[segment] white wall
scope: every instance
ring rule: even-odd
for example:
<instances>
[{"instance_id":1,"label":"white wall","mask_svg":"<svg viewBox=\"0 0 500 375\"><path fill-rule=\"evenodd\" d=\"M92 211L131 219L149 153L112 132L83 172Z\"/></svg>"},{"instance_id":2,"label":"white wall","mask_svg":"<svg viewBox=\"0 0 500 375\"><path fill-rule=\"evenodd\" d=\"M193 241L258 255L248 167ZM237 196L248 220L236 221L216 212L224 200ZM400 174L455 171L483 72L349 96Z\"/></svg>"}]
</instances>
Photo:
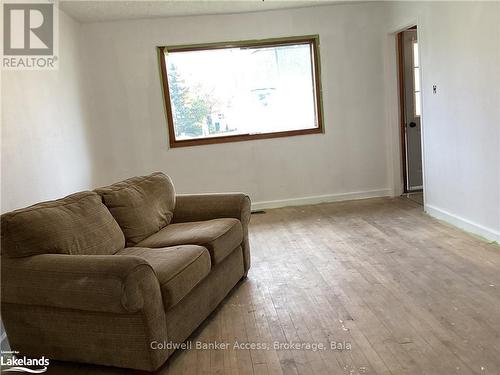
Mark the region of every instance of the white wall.
<instances>
[{"instance_id":1,"label":"white wall","mask_svg":"<svg viewBox=\"0 0 500 375\"><path fill-rule=\"evenodd\" d=\"M78 45L79 33L79 24L60 11L60 69L56 71L2 71L2 99L1 184L1 211L5 212L44 200L56 198L90 187L92 166L88 146L86 121L83 110L83 100L81 86L81 68Z\"/></svg>"},{"instance_id":2,"label":"white wall","mask_svg":"<svg viewBox=\"0 0 500 375\"><path fill-rule=\"evenodd\" d=\"M500 3L388 3L351 4L261 13L113 22L79 25L61 13L61 69L56 72L3 72L2 93L2 211L155 170L161 170L171 175L180 192L197 192L239 190L249 192L254 201L272 205L286 204L298 198L320 197L316 200L397 193L401 190L394 32L418 22L423 72L423 130L426 209L432 214L492 239L500 239ZM169 149L155 46L161 45L275 37L316 33L320 34L326 134L173 149ZM82 56L85 76L82 83L80 72ZM432 84L438 85L438 94L432 95Z\"/></svg>"},{"instance_id":3,"label":"white wall","mask_svg":"<svg viewBox=\"0 0 500 375\"><path fill-rule=\"evenodd\" d=\"M130 176L161 170L171 175L179 192L244 191L250 193L254 203L320 196L319 200L347 197L390 194L386 154L387 143L383 91L384 85L383 68L384 60L382 23L383 14L378 4L358 4L245 14L155 19L99 23L82 25L83 46L86 58L88 90L87 94L91 101L91 131L95 136L93 153L100 164L93 172L93 185L101 185ZM325 126L325 134L169 149L167 131L157 58L156 46L165 45L277 37L307 34L320 34L320 43Z\"/></svg>"},{"instance_id":4,"label":"white wall","mask_svg":"<svg viewBox=\"0 0 500 375\"><path fill-rule=\"evenodd\" d=\"M500 241L500 11L500 2L457 2L451 3L436 2L423 4L411 3L387 3L388 32L417 22L422 70L423 90L423 134L425 206L429 213L492 240ZM397 137L397 116L389 111L388 116L393 141ZM393 70L387 69L387 83L393 86ZM387 90L388 95L386 103L394 103L394 90ZM432 93L433 84L437 85L437 94ZM387 54L389 60L394 60L396 55Z\"/></svg>"}]
</instances>

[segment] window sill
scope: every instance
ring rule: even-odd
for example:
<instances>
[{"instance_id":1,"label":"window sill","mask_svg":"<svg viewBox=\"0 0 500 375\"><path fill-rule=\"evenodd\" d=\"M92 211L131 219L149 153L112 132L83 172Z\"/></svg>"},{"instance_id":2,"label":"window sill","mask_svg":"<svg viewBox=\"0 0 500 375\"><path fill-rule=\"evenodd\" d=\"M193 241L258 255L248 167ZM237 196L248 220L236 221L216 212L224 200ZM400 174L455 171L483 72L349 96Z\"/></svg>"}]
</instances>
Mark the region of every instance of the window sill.
<instances>
[{"instance_id":1,"label":"window sill","mask_svg":"<svg viewBox=\"0 0 500 375\"><path fill-rule=\"evenodd\" d=\"M187 147L202 145L236 142L255 140L277 138L303 135L324 133L323 129L320 126L319 128L305 129L270 133L252 134L245 134L225 136L197 139L176 140L171 137L170 142L170 148Z\"/></svg>"}]
</instances>

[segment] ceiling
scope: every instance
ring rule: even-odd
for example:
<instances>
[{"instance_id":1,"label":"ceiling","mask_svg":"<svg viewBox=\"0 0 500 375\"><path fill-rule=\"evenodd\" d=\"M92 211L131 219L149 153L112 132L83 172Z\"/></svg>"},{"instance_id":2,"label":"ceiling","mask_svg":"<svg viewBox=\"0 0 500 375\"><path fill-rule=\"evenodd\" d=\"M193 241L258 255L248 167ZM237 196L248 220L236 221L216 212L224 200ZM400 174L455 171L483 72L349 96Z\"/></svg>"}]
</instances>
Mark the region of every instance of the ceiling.
<instances>
[{"instance_id":1,"label":"ceiling","mask_svg":"<svg viewBox=\"0 0 500 375\"><path fill-rule=\"evenodd\" d=\"M265 1L259 0L247 1L249 0L216 1L212 0L198 1L183 0L179 1L166 0L148 1L139 0L135 1L116 1L112 0L90 1L67 1L61 0L60 5L61 9L75 19L84 23L132 19L198 15L239 13L283 9L287 9L344 3L357 1L335 1L319 0L303 1L269 0Z\"/></svg>"}]
</instances>

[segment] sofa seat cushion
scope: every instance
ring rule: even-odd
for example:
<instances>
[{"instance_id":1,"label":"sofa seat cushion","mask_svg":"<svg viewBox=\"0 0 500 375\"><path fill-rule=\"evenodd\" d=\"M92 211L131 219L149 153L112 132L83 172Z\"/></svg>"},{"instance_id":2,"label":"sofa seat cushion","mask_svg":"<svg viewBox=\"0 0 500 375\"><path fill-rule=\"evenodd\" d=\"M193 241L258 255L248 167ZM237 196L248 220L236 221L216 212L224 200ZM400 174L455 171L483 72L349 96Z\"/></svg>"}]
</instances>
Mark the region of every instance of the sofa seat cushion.
<instances>
[{"instance_id":1,"label":"sofa seat cushion","mask_svg":"<svg viewBox=\"0 0 500 375\"><path fill-rule=\"evenodd\" d=\"M171 224L139 243L138 246L152 248L165 247L178 245L191 244L203 246L207 248L210 254L211 260L213 265L218 264L238 246L242 243L243 235L242 226L239 220L232 218L220 218L211 220Z\"/></svg>"},{"instance_id":2,"label":"sofa seat cushion","mask_svg":"<svg viewBox=\"0 0 500 375\"><path fill-rule=\"evenodd\" d=\"M117 256L124 255L132 255L140 257L147 261L151 266L155 272L159 281L165 310L174 306L183 298L201 281L210 273L211 268L210 255L205 247L193 245L180 246L150 249L152 248L132 247L123 249L116 253Z\"/></svg>"},{"instance_id":3,"label":"sofa seat cushion","mask_svg":"<svg viewBox=\"0 0 500 375\"><path fill-rule=\"evenodd\" d=\"M101 197L94 192L84 191L56 200L36 204L32 206L7 213L1 216L1 243L2 253L10 257L22 257L40 254L100 255L111 255L124 248L125 242L124 236L118 224L102 202Z\"/></svg>"},{"instance_id":4,"label":"sofa seat cushion","mask_svg":"<svg viewBox=\"0 0 500 375\"><path fill-rule=\"evenodd\" d=\"M160 230L171 222L175 205L175 193L173 184L170 178L161 172L157 172L147 176L135 177L119 182L109 186L94 190L102 196L102 200L122 229L125 236L127 247L135 246L137 243Z\"/></svg>"}]
</instances>

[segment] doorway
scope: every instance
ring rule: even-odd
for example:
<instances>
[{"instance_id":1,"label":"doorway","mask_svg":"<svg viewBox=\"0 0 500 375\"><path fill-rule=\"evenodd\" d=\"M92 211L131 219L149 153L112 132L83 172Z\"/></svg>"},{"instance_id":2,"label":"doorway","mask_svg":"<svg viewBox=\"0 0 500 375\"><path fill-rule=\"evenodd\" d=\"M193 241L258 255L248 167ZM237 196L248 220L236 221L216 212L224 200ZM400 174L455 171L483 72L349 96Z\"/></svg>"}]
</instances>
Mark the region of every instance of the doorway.
<instances>
[{"instance_id":1,"label":"doorway","mask_svg":"<svg viewBox=\"0 0 500 375\"><path fill-rule=\"evenodd\" d=\"M421 135L421 89L419 51L419 46L417 34L417 27L414 26L398 33L398 63L400 110L401 144L402 154L402 164L404 187L404 193L418 193L422 194L423 190L422 156Z\"/></svg>"}]
</instances>

